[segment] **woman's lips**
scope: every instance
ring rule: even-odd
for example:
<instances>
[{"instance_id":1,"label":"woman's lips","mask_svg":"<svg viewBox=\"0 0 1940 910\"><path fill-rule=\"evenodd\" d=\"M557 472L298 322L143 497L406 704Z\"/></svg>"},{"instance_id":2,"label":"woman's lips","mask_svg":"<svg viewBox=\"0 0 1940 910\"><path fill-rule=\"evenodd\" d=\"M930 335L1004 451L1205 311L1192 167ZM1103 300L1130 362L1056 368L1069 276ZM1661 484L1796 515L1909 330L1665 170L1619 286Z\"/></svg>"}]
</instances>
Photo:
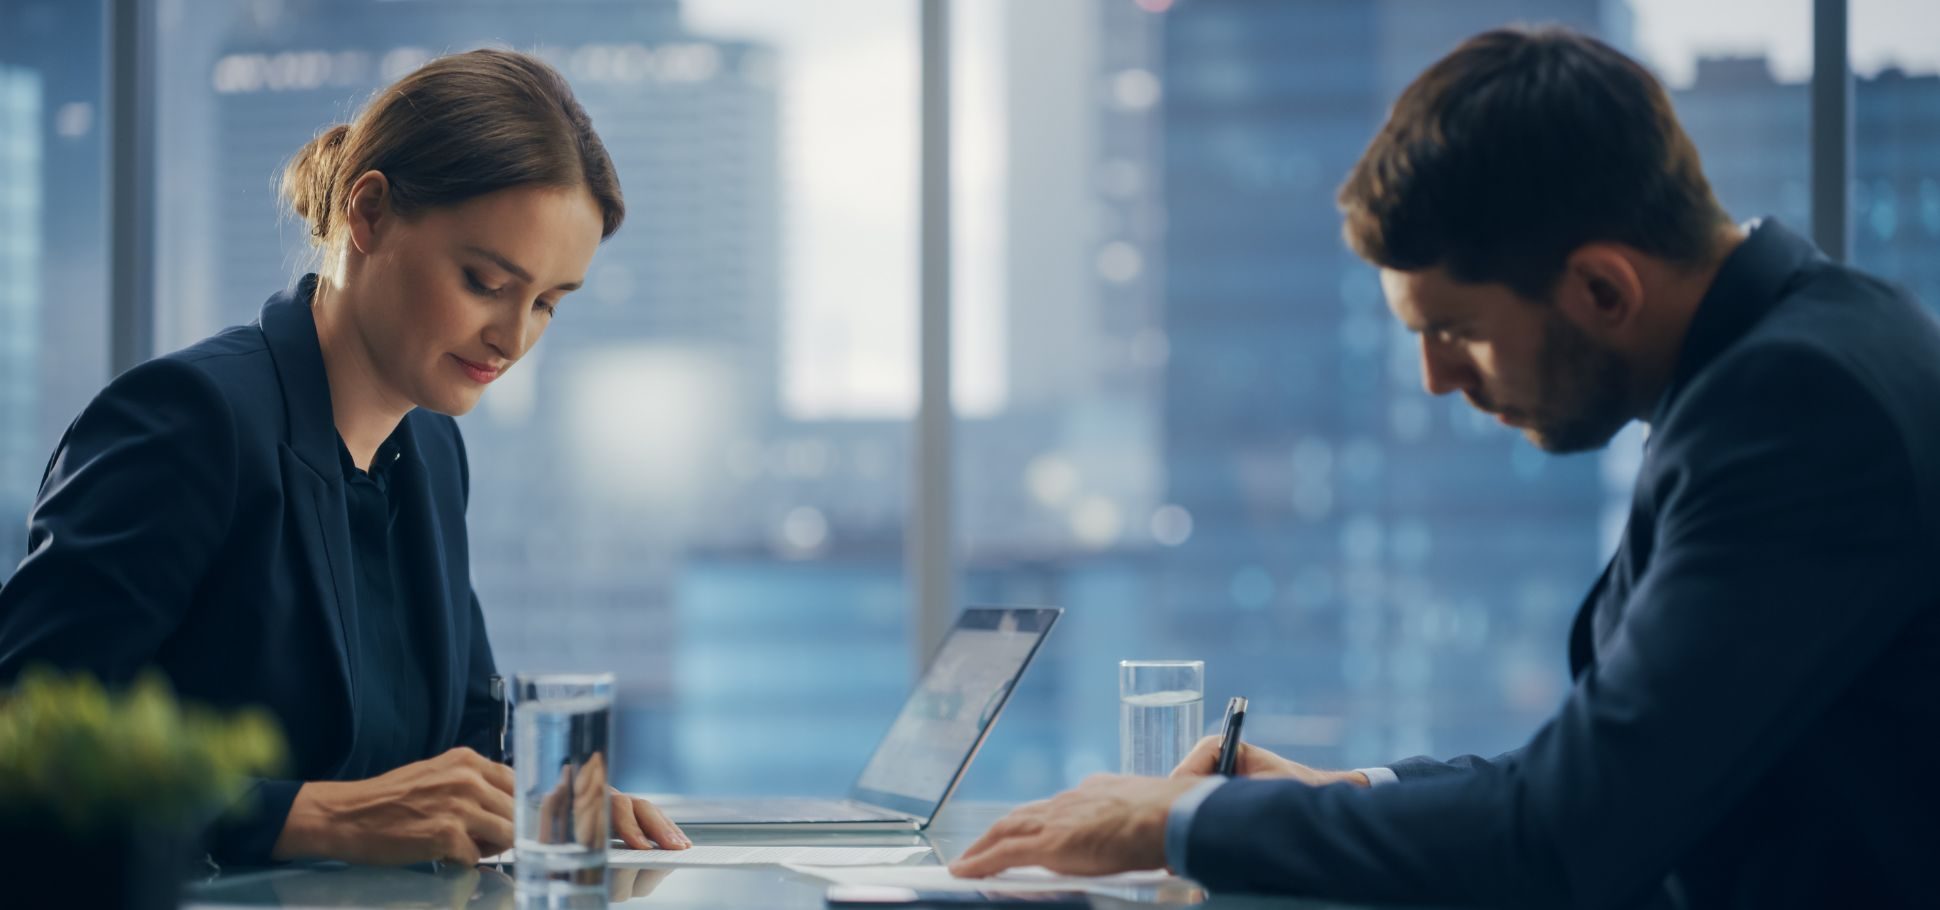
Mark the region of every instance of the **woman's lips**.
<instances>
[{"instance_id":1,"label":"woman's lips","mask_svg":"<svg viewBox=\"0 0 1940 910\"><path fill-rule=\"evenodd\" d=\"M473 362L454 354L450 356L456 361L472 380L482 385L490 383L500 375L502 371Z\"/></svg>"}]
</instances>

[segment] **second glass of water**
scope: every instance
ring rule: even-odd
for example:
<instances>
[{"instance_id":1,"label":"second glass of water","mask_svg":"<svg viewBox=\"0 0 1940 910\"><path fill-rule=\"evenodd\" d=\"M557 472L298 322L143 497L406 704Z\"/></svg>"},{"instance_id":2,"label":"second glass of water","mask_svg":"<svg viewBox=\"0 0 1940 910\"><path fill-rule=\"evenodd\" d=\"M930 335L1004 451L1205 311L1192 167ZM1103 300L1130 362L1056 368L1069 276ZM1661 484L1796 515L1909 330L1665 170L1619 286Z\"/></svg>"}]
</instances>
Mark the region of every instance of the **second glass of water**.
<instances>
[{"instance_id":1,"label":"second glass of water","mask_svg":"<svg viewBox=\"0 0 1940 910\"><path fill-rule=\"evenodd\" d=\"M515 680L514 704L515 838L515 873L522 902L530 906L578 906L584 897L604 907L611 800L608 788L614 680L612 674L519 674Z\"/></svg>"},{"instance_id":2,"label":"second glass of water","mask_svg":"<svg viewBox=\"0 0 1940 910\"><path fill-rule=\"evenodd\" d=\"M1204 727L1204 662L1197 660L1125 660L1120 663L1119 675L1121 702L1121 771L1126 774L1160 776L1170 774L1202 734Z\"/></svg>"}]
</instances>

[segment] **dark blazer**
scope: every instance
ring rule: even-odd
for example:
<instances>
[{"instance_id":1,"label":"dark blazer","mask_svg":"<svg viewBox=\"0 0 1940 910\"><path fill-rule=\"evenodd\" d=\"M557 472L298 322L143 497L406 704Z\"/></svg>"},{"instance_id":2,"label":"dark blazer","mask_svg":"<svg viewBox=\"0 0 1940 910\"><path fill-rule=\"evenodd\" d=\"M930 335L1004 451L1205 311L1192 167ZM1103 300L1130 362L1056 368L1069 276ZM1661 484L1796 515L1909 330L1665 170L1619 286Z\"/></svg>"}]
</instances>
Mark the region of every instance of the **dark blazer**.
<instances>
[{"instance_id":1,"label":"dark blazer","mask_svg":"<svg viewBox=\"0 0 1940 910\"><path fill-rule=\"evenodd\" d=\"M1940 778L1923 767L1940 749L1940 327L1904 292L1822 258L1806 241L1767 220L1729 257L1691 324L1672 382L1658 405L1620 550L1579 611L1569 649L1574 684L1564 704L1523 749L1495 759L1407 760L1395 766L1400 782L1370 789L1237 780L1216 790L1191 820L1185 871L1214 889L1289 891L1346 899L1542 907L1932 906L1940 897Z\"/></svg>"},{"instance_id":2,"label":"dark blazer","mask_svg":"<svg viewBox=\"0 0 1940 910\"><path fill-rule=\"evenodd\" d=\"M355 637L349 527L337 433L310 302L314 278L269 299L256 323L230 329L183 350L145 363L115 378L69 427L52 457L29 521L28 554L0 593L0 686L34 663L90 672L111 683L125 682L146 666L159 667L182 697L220 707L262 705L280 721L291 748L287 779L261 781L252 789L254 812L212 830L211 851L219 861L266 862L301 781L337 779L351 746L353 691L360 679L345 636ZM491 698L492 656L469 574L465 513L469 475L463 442L453 419L420 409L409 413L397 434L401 455L392 466L392 495L400 500L397 531L407 542L404 598L426 613L436 646L427 658L434 742L469 745L497 757L498 703Z\"/></svg>"}]
</instances>

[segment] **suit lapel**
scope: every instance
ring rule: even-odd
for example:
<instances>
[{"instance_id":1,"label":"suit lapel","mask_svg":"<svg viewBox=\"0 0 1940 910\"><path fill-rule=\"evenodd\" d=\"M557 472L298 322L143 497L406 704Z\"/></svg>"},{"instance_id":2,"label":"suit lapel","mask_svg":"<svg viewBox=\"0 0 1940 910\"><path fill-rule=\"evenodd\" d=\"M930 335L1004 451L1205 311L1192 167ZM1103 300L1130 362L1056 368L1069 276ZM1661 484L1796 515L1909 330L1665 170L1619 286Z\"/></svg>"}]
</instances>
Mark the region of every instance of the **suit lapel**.
<instances>
[{"instance_id":1,"label":"suit lapel","mask_svg":"<svg viewBox=\"0 0 1940 910\"><path fill-rule=\"evenodd\" d=\"M293 289L275 295L265 304L258 322L275 365L288 419L282 453L283 472L293 510L309 514L298 516L299 532L305 535L303 550L339 671L349 719L354 708L354 673L348 645L354 588L351 577L349 521L328 386L310 305L317 278L310 274ZM343 737L346 758L353 744L354 721Z\"/></svg>"},{"instance_id":2,"label":"suit lapel","mask_svg":"<svg viewBox=\"0 0 1940 910\"><path fill-rule=\"evenodd\" d=\"M1570 673L1573 679L1579 677L1594 661L1595 651L1594 630L1596 613L1615 567L1622 554L1622 546L1620 546L1581 603L1574 617L1569 642Z\"/></svg>"}]
</instances>

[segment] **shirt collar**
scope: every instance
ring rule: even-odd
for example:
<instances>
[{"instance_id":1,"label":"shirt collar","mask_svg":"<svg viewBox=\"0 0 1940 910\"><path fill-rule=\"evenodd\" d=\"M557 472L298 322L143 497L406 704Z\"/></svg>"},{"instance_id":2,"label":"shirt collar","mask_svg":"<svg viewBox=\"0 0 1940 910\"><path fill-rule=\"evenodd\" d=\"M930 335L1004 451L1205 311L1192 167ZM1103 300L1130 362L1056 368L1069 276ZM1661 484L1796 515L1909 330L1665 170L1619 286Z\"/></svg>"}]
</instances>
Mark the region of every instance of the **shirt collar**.
<instances>
[{"instance_id":1,"label":"shirt collar","mask_svg":"<svg viewBox=\"0 0 1940 910\"><path fill-rule=\"evenodd\" d=\"M1806 265L1825 258L1810 242L1770 217L1749 222L1749 235L1725 259L1701 301L1687 329L1671 381L1653 411L1652 427L1659 423L1684 387L1709 364L1760 321L1777 304L1786 286Z\"/></svg>"},{"instance_id":2,"label":"shirt collar","mask_svg":"<svg viewBox=\"0 0 1940 910\"><path fill-rule=\"evenodd\" d=\"M399 440L399 432L396 431L379 446L372 460L368 476L375 479L387 476L392 465L402 457L402 446ZM345 478L350 479L363 472L358 469L344 441L338 436L338 447L341 467Z\"/></svg>"}]
</instances>

